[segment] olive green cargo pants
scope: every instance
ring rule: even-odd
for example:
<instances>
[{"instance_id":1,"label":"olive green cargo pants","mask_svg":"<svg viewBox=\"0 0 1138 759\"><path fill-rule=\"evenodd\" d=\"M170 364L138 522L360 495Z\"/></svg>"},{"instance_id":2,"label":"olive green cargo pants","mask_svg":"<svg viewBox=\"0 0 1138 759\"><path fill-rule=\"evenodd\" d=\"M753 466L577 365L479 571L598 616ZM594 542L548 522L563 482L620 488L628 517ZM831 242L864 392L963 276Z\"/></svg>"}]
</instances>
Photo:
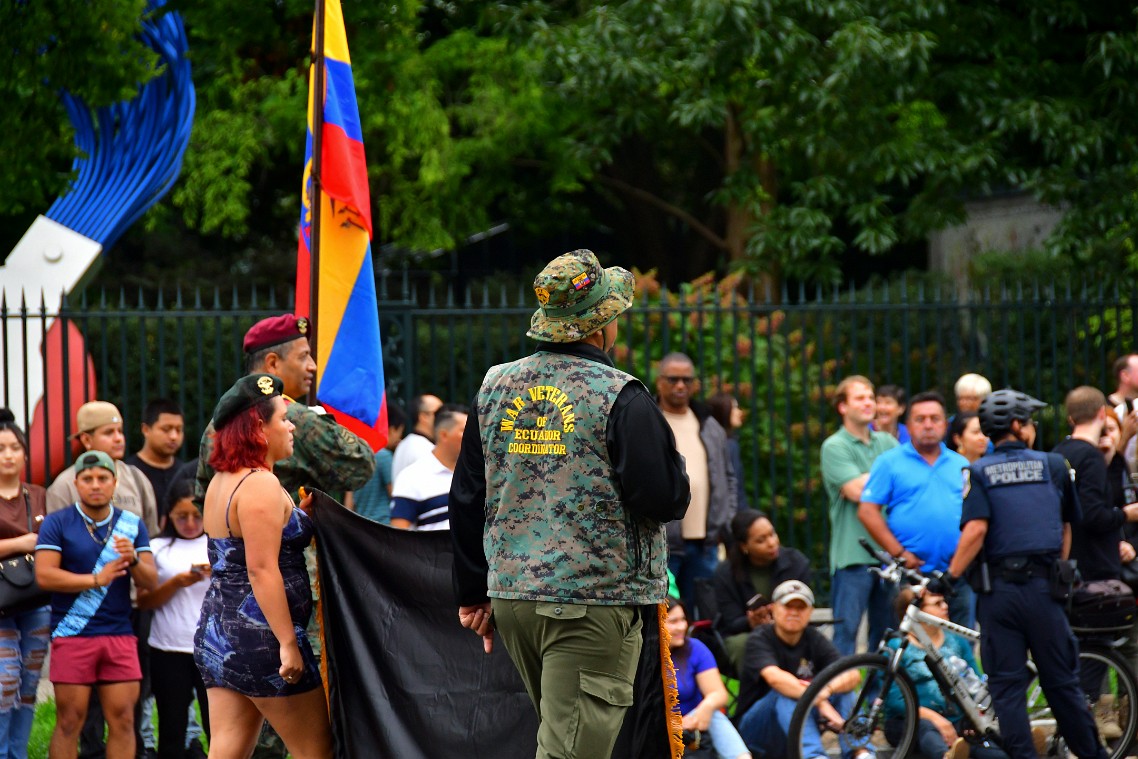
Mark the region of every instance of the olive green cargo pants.
<instances>
[{"instance_id":1,"label":"olive green cargo pants","mask_svg":"<svg viewBox=\"0 0 1138 759\"><path fill-rule=\"evenodd\" d=\"M539 716L537 759L607 759L611 754L625 715L633 700L633 682L642 645L641 621L634 607L589 605L494 599L492 605L497 631L519 673Z\"/></svg>"}]
</instances>

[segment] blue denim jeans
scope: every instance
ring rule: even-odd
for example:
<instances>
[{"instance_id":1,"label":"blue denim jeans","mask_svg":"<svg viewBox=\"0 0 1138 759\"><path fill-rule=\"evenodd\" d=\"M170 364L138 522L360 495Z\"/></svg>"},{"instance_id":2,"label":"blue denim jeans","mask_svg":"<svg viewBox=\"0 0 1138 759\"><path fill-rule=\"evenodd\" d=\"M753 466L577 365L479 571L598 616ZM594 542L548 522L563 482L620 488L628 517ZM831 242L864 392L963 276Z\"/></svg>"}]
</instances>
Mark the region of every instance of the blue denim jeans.
<instances>
[{"instance_id":1,"label":"blue denim jeans","mask_svg":"<svg viewBox=\"0 0 1138 759\"><path fill-rule=\"evenodd\" d=\"M833 575L831 603L835 620L833 642L841 655L848 655L855 652L858 628L864 614L868 614L868 650L874 651L886 629L894 620L891 606L892 590L878 577L870 572L866 566L850 566L835 571Z\"/></svg>"},{"instance_id":2,"label":"blue denim jeans","mask_svg":"<svg viewBox=\"0 0 1138 759\"><path fill-rule=\"evenodd\" d=\"M755 756L770 757L782 757L787 755L787 740L791 719L798 702L773 690L751 706L739 721L739 733ZM816 717L816 710L812 710L811 716L806 719L803 728L801 752L803 759L827 759ZM837 694L829 700L843 717L847 715L851 705L850 694ZM857 747L843 738L841 743L842 755L848 759Z\"/></svg>"},{"instance_id":3,"label":"blue denim jeans","mask_svg":"<svg viewBox=\"0 0 1138 759\"><path fill-rule=\"evenodd\" d=\"M711 578L718 564L718 544L710 539L706 541L685 541L683 554L670 554L667 566L675 577L682 599L688 607L690 615L695 604L694 583L697 579Z\"/></svg>"},{"instance_id":4,"label":"blue denim jeans","mask_svg":"<svg viewBox=\"0 0 1138 759\"><path fill-rule=\"evenodd\" d=\"M735 759L748 750L739 733L726 715L720 711L715 711L713 715L708 729L715 752L718 759Z\"/></svg>"},{"instance_id":5,"label":"blue denim jeans","mask_svg":"<svg viewBox=\"0 0 1138 759\"><path fill-rule=\"evenodd\" d=\"M0 620L0 759L26 759L28 743L35 711L36 694L43 662L50 639L50 607L42 607L16 616Z\"/></svg>"}]
</instances>

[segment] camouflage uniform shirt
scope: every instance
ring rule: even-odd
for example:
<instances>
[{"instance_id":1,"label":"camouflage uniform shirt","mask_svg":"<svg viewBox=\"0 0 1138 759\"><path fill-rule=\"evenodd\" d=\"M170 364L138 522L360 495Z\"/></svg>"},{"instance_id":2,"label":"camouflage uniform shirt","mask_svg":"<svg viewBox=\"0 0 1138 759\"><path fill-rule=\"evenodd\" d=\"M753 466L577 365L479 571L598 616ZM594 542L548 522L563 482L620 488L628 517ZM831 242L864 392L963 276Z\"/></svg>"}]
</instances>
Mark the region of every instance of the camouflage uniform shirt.
<instances>
[{"instance_id":1,"label":"camouflage uniform shirt","mask_svg":"<svg viewBox=\"0 0 1138 759\"><path fill-rule=\"evenodd\" d=\"M691 491L669 427L645 387L632 376L614 369L607 355L587 343L543 344L535 355L490 370L473 404L475 420L467 424L450 494L451 527L455 553L455 581L459 605L473 605L494 597L589 604L632 605L660 602L666 593L666 552L662 524L684 514Z\"/></svg>"}]
</instances>

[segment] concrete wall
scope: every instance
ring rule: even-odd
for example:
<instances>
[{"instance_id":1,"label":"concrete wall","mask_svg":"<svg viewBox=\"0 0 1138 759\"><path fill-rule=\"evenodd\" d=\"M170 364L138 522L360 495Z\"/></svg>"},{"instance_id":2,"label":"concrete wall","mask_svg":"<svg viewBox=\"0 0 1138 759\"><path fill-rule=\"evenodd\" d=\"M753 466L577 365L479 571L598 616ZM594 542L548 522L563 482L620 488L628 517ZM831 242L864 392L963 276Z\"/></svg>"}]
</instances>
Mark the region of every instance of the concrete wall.
<instances>
[{"instance_id":1,"label":"concrete wall","mask_svg":"<svg viewBox=\"0 0 1138 759\"><path fill-rule=\"evenodd\" d=\"M1062 210L1041 204L1028 194L1017 194L966 203L967 220L964 224L933 233L929 238L929 265L931 270L948 273L961 288L968 283L969 263L977 254L995 250L1012 252L1041 247L1062 216Z\"/></svg>"}]
</instances>

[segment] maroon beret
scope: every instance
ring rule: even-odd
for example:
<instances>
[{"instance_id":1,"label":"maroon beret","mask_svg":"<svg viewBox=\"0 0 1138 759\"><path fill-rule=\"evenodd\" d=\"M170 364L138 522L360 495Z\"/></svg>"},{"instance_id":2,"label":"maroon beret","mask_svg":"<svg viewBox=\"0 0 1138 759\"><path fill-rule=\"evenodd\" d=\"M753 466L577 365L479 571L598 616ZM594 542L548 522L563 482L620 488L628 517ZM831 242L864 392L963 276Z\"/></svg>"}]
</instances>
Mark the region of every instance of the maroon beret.
<instances>
[{"instance_id":1,"label":"maroon beret","mask_svg":"<svg viewBox=\"0 0 1138 759\"><path fill-rule=\"evenodd\" d=\"M246 333L243 340L243 352L252 353L262 349L292 341L301 338L306 338L309 328L308 319L291 314L286 314L263 319L252 326Z\"/></svg>"}]
</instances>

